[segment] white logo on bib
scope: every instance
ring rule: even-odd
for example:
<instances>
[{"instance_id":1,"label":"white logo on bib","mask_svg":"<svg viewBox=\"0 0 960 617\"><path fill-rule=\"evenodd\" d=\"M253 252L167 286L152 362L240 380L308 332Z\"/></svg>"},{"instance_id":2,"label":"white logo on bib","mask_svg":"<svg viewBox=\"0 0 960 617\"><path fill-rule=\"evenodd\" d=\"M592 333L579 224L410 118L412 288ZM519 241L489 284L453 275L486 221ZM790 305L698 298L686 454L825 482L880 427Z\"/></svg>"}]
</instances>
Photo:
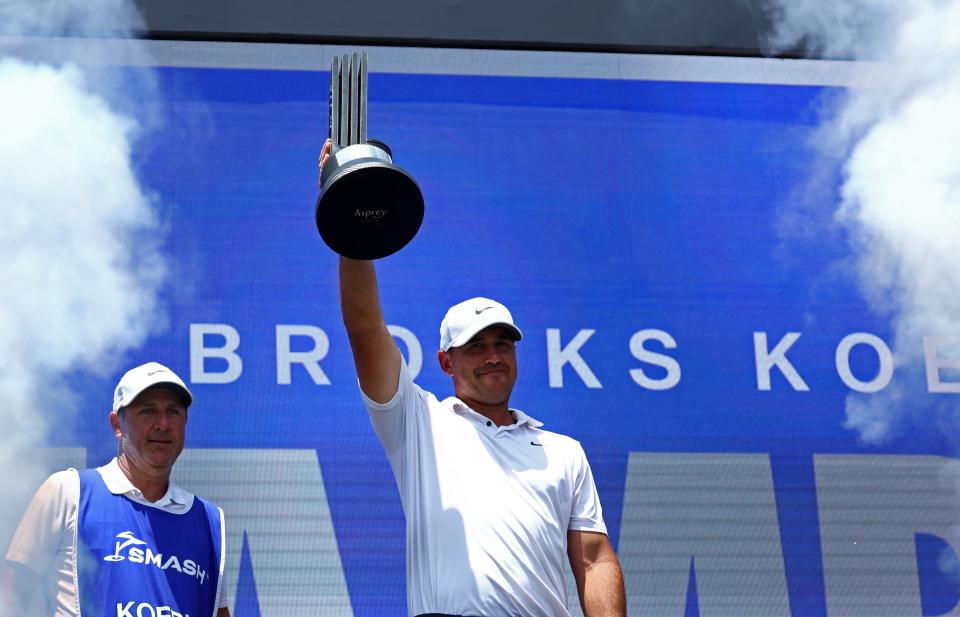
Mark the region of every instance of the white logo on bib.
<instances>
[{"instance_id":1,"label":"white logo on bib","mask_svg":"<svg viewBox=\"0 0 960 617\"><path fill-rule=\"evenodd\" d=\"M163 570L173 569L185 575L197 578L200 584L204 584L206 577L206 573L197 562L190 559L183 559L173 555L166 557L161 553L156 553L147 545L148 543L135 537L132 531L124 531L116 535L115 554L105 556L103 561L118 562L126 560L132 563L152 565ZM120 553L127 548L126 555ZM141 545L147 547L141 549Z\"/></svg>"}]
</instances>

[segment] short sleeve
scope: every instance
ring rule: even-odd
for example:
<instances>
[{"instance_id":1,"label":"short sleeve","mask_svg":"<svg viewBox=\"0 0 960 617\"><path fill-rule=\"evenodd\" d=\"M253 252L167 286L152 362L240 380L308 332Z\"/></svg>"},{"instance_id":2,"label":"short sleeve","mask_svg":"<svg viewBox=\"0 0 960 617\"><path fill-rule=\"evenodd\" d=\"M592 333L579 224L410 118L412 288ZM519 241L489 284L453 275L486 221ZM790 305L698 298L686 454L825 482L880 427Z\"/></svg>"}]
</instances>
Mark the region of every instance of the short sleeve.
<instances>
[{"instance_id":1,"label":"short sleeve","mask_svg":"<svg viewBox=\"0 0 960 617\"><path fill-rule=\"evenodd\" d=\"M571 515L568 525L568 530L575 531L591 531L607 534L607 529L603 519L602 509L589 463L580 445L576 444L573 464L574 474Z\"/></svg>"},{"instance_id":2,"label":"short sleeve","mask_svg":"<svg viewBox=\"0 0 960 617\"><path fill-rule=\"evenodd\" d=\"M40 487L31 501L13 537L5 559L21 564L41 576L46 576L59 552L71 550L73 530L68 529L70 520L75 525L76 515L79 499L79 477L75 469L54 473Z\"/></svg>"},{"instance_id":3,"label":"short sleeve","mask_svg":"<svg viewBox=\"0 0 960 617\"><path fill-rule=\"evenodd\" d=\"M381 404L374 401L360 390L366 408L370 417L372 425L388 456L391 457L403 447L407 437L407 428L413 415L417 413L417 407L421 399L419 390L413 382L405 361L402 360L398 380L397 391L390 401Z\"/></svg>"}]
</instances>

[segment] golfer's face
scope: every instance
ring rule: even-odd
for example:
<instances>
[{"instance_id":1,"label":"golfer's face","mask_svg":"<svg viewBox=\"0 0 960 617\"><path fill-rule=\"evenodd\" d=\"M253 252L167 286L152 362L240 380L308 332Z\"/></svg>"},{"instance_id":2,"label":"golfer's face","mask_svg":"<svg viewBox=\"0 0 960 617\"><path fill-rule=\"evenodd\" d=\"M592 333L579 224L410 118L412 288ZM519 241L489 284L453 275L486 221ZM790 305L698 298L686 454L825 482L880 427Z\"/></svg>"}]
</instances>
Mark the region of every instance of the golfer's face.
<instances>
[{"instance_id":1,"label":"golfer's face","mask_svg":"<svg viewBox=\"0 0 960 617\"><path fill-rule=\"evenodd\" d=\"M490 326L479 333L465 344L449 351L450 364L456 391L462 397L488 405L504 405L508 400L515 382L517 374L516 345L512 335L506 328L499 326Z\"/></svg>"}]
</instances>

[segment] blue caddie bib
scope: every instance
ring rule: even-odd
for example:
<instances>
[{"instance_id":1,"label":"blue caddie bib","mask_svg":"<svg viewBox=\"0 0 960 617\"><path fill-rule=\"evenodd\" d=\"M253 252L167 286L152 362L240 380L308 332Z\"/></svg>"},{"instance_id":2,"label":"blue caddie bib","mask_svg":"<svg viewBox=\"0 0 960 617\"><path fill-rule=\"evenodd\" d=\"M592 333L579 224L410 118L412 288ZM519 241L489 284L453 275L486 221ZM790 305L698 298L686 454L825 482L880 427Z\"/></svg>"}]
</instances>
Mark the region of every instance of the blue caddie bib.
<instances>
[{"instance_id":1,"label":"blue caddie bib","mask_svg":"<svg viewBox=\"0 0 960 617\"><path fill-rule=\"evenodd\" d=\"M82 617L214 617L217 607L223 550L221 516L218 508L196 497L189 511L183 514L174 514L134 502L125 496L111 494L96 469L79 470L80 486L77 553L79 596Z\"/></svg>"}]
</instances>

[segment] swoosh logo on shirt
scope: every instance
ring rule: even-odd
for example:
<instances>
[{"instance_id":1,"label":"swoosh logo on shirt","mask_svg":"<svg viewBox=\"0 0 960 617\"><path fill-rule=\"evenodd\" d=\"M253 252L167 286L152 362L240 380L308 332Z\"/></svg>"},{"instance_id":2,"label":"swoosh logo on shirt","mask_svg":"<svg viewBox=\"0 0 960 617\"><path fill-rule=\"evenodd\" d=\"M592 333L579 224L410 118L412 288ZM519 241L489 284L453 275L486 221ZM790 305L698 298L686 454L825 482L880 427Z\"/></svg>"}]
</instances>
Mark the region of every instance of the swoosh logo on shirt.
<instances>
[{"instance_id":1,"label":"swoosh logo on shirt","mask_svg":"<svg viewBox=\"0 0 960 617\"><path fill-rule=\"evenodd\" d=\"M538 446L543 447L543 444L537 443L531 440L530 445L534 446Z\"/></svg>"}]
</instances>

